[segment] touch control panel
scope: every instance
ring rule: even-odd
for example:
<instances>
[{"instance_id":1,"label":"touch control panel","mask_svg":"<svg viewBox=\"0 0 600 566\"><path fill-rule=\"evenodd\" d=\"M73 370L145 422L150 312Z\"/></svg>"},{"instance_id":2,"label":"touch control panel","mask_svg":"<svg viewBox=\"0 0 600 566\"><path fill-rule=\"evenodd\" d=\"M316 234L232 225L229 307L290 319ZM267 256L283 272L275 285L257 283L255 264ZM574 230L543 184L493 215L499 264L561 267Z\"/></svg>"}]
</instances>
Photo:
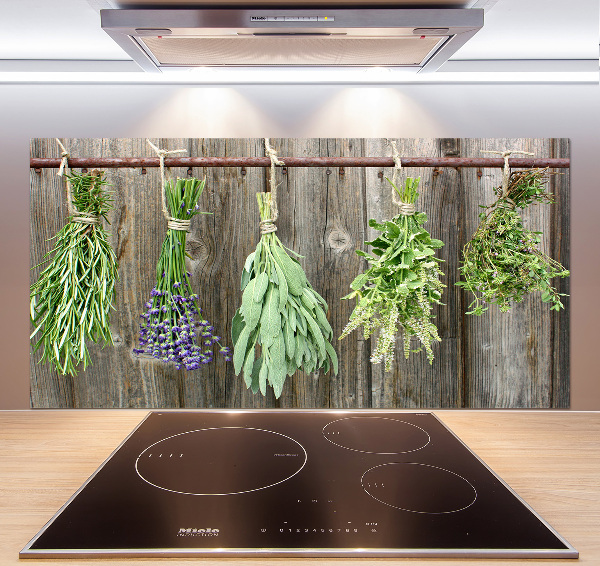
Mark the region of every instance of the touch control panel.
<instances>
[{"instance_id":1,"label":"touch control panel","mask_svg":"<svg viewBox=\"0 0 600 566\"><path fill-rule=\"evenodd\" d=\"M333 16L314 15L310 16L305 16L281 15L279 16L251 16L250 18L251 22L330 22L335 21L335 17Z\"/></svg>"}]
</instances>

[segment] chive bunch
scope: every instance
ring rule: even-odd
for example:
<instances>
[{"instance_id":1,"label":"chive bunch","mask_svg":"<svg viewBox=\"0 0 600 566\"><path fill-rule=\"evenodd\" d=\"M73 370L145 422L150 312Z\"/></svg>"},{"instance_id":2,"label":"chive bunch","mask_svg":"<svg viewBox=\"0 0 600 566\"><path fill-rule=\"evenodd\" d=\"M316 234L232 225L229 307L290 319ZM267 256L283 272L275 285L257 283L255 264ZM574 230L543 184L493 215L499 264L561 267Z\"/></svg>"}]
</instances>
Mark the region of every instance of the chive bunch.
<instances>
[{"instance_id":1,"label":"chive bunch","mask_svg":"<svg viewBox=\"0 0 600 566\"><path fill-rule=\"evenodd\" d=\"M77 375L77 364L82 363L84 371L90 362L86 341L113 345L110 329L110 311L113 307L115 283L118 278L118 267L115 254L108 241L108 234L100 224L86 224L73 219L81 214L105 219L108 223L106 214L112 209L112 200L104 188L108 184L102 172L81 175L73 174L65 176L71 187L72 203L76 210L69 222L54 236L55 246L44 258L42 264L48 264L30 290L30 315L34 330L29 338L41 335L33 349L43 348L42 362L51 362L60 374Z\"/></svg>"}]
</instances>

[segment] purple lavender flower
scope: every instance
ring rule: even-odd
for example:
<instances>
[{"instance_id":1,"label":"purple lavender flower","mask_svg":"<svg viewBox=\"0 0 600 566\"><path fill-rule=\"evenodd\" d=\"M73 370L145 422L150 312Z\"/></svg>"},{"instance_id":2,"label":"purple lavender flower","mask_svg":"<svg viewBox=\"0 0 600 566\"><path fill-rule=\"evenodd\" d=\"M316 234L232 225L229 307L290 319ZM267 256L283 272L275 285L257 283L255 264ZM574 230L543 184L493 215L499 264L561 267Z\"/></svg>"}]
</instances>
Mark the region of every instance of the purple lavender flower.
<instances>
[{"instance_id":1,"label":"purple lavender flower","mask_svg":"<svg viewBox=\"0 0 600 566\"><path fill-rule=\"evenodd\" d=\"M134 354L150 356L167 363L172 363L176 369L194 370L214 359L211 347L221 339L214 335L214 328L205 320L197 321L202 310L197 303L199 296L192 291L189 279L191 273L185 270L185 232L169 229L163 245L163 251L160 257L156 284L150 292L150 300L145 303L146 312L141 315L141 323L139 327L139 347L133 349ZM204 185L194 178L178 180L175 185L167 183L164 190L168 192L169 212L174 218L181 219L188 218L200 209L197 202ZM221 347L220 352L228 362L231 358L231 349ZM185 201L184 195L186 188L192 196ZM202 337L197 336L196 328L203 328Z\"/></svg>"}]
</instances>

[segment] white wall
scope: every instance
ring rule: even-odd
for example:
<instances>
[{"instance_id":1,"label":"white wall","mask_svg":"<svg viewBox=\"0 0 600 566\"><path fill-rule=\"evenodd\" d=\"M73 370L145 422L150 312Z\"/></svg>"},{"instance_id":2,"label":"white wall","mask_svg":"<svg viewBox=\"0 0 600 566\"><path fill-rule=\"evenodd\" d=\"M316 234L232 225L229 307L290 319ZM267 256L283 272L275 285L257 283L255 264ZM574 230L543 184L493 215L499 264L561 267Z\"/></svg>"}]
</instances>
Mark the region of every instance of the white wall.
<instances>
[{"instance_id":1,"label":"white wall","mask_svg":"<svg viewBox=\"0 0 600 566\"><path fill-rule=\"evenodd\" d=\"M499 137L566 137L572 140L571 337L571 359L572 409L600 409L600 374L596 348L600 348L600 182L600 88L596 85L436 85L390 87L290 86L252 86L233 88L205 88L166 86L80 85L0 85L0 289L2 320L0 335L0 409L25 409L29 407L28 331L29 243L29 139L33 137Z\"/></svg>"}]
</instances>

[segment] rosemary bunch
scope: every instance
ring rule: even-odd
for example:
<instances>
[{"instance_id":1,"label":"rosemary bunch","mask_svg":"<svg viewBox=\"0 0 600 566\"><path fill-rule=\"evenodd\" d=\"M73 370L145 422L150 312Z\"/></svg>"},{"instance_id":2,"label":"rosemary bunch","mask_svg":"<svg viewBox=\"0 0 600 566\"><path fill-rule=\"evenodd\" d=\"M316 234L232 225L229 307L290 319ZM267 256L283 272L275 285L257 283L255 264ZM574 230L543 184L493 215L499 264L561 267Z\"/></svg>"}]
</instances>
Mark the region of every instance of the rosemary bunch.
<instances>
[{"instance_id":1,"label":"rosemary bunch","mask_svg":"<svg viewBox=\"0 0 600 566\"><path fill-rule=\"evenodd\" d=\"M533 232L525 228L521 217L515 209L524 209L533 204L545 202L554 203L552 196L544 190L548 179L547 169L533 169L526 171L519 171L511 173L507 192L503 196L501 188L497 189L498 201L487 207L481 206L489 211L480 213L481 223L472 238L463 249L463 260L460 270L465 280L455 284L472 292L475 298L469 306L468 314L482 315L488 308L486 304L497 304L502 313L511 309L511 301L520 302L531 292L540 291L542 302L552 303L551 309L557 311L564 307L559 297L566 295L558 292L549 282L553 277L569 277L569 271L537 248L542 232Z\"/></svg>"},{"instance_id":2,"label":"rosemary bunch","mask_svg":"<svg viewBox=\"0 0 600 566\"><path fill-rule=\"evenodd\" d=\"M213 326L202 316L202 310L198 303L199 296L193 292L185 262L186 230L168 229L156 267L156 283L150 294L150 298L145 304L147 311L141 315L142 321L139 333L139 347L133 350L136 355L146 355L167 363L173 363L176 369L194 370L213 360L213 345L220 343L221 338L215 335ZM178 179L174 185L171 181L165 182L165 195L171 217L177 220L188 220L199 214L211 214L199 210L198 200L204 189L205 181L200 182L197 178ZM220 346L220 352L226 360L230 360L230 348ZM200 337L200 346L196 343Z\"/></svg>"},{"instance_id":3,"label":"rosemary bunch","mask_svg":"<svg viewBox=\"0 0 600 566\"><path fill-rule=\"evenodd\" d=\"M30 315L34 328L31 338L41 332L40 338L34 347L35 351L43 346L43 354L41 361L51 362L60 374L77 375L77 364L82 363L84 371L90 362L86 341L90 340L96 343L113 344L110 328L110 311L113 307L115 282L118 278L118 267L115 255L108 241L108 234L100 224L86 224L73 219L80 215L103 218L108 222L106 215L112 208L112 200L103 187L108 184L101 172L82 175L72 174L66 176L71 188L72 203L77 211L67 224L54 236L55 246L43 259L48 264L30 289Z\"/></svg>"},{"instance_id":4,"label":"rosemary bunch","mask_svg":"<svg viewBox=\"0 0 600 566\"><path fill-rule=\"evenodd\" d=\"M380 328L377 344L370 359L373 364L385 361L385 371L391 371L393 363L396 334L403 332L405 358L409 357L411 336L416 336L423 345L415 352L424 348L431 364L433 359L432 341L440 341L436 327L433 323L432 305L440 302L443 285L438 278L443 274L437 264L443 260L434 257L434 250L444 245L442 241L431 238L428 232L422 227L428 218L421 211L406 215L400 214L381 224L371 218L369 225L382 233L375 240L364 243L373 247L373 257L358 249L357 254L366 258L370 266L367 271L357 276L351 284L352 292L342 299L357 298L357 304L339 339L346 337L352 331L362 326L365 339L369 337L376 328ZM418 196L417 189L420 179L407 178L401 191L388 179L403 204L414 205Z\"/></svg>"},{"instance_id":5,"label":"rosemary bunch","mask_svg":"<svg viewBox=\"0 0 600 566\"><path fill-rule=\"evenodd\" d=\"M263 234L255 250L246 260L241 280L242 302L232 321L232 337L235 345L233 358L236 375L243 369L245 383L255 394L259 389L264 396L268 382L272 386L277 399L281 395L286 376L292 376L298 368L309 373L321 368L327 373L331 364L337 375L337 356L330 343L333 333L326 317L327 303L312 287L298 261L287 254L286 249L274 232ZM257 193L261 221L268 221L271 217L271 193Z\"/></svg>"}]
</instances>

